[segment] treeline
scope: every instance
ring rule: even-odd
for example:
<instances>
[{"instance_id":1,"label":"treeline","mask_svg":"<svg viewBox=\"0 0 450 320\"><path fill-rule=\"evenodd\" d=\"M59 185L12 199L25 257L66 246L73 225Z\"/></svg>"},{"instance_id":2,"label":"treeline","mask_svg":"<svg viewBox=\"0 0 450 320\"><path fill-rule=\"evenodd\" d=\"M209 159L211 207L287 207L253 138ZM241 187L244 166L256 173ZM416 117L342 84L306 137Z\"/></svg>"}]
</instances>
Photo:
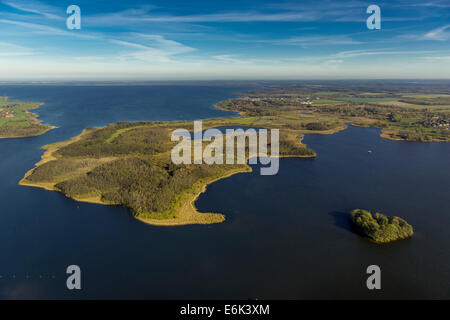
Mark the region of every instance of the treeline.
<instances>
[{"instance_id":1,"label":"treeline","mask_svg":"<svg viewBox=\"0 0 450 320\"><path fill-rule=\"evenodd\" d=\"M67 179L67 177L73 174L77 171L91 168L99 164L98 160L92 159L57 159L45 163L41 165L34 169L31 175L27 177L27 180L31 182L54 182L59 180L57 179Z\"/></svg>"},{"instance_id":2,"label":"treeline","mask_svg":"<svg viewBox=\"0 0 450 320\"><path fill-rule=\"evenodd\" d=\"M400 138L409 141L427 142L439 140L446 141L450 138L450 130L446 129L423 130L411 128L411 130L406 130L404 129L399 131L397 135Z\"/></svg>"},{"instance_id":3,"label":"treeline","mask_svg":"<svg viewBox=\"0 0 450 320\"><path fill-rule=\"evenodd\" d=\"M285 140L281 139L279 143L279 150L280 155L289 156L315 156L315 152L311 149L304 145L301 145L299 141L289 140Z\"/></svg>"},{"instance_id":4,"label":"treeline","mask_svg":"<svg viewBox=\"0 0 450 320\"><path fill-rule=\"evenodd\" d=\"M411 104L418 105L427 105L431 106L438 105L450 105L450 96L438 96L434 97L428 97L424 98L418 97L405 97L399 100L399 101Z\"/></svg>"},{"instance_id":5,"label":"treeline","mask_svg":"<svg viewBox=\"0 0 450 320\"><path fill-rule=\"evenodd\" d=\"M302 125L305 129L313 131L325 131L333 128L337 125L334 125L328 122L322 121L320 122L313 122L307 123Z\"/></svg>"},{"instance_id":6,"label":"treeline","mask_svg":"<svg viewBox=\"0 0 450 320\"><path fill-rule=\"evenodd\" d=\"M56 184L56 188L69 197L100 196L104 202L119 205L123 205L131 209L136 216L144 215L151 218L169 218L172 213L171 209L177 197L182 191L189 189L198 180L219 175L232 167L231 165L175 165L169 160L165 163L155 163L149 160L138 158L126 158L113 161L99 166L88 173L76 178Z\"/></svg>"},{"instance_id":7,"label":"treeline","mask_svg":"<svg viewBox=\"0 0 450 320\"><path fill-rule=\"evenodd\" d=\"M52 128L47 125L42 125L38 123L31 123L33 124L21 125L11 125L5 124L0 126L0 137L27 137L39 135Z\"/></svg>"},{"instance_id":8,"label":"treeline","mask_svg":"<svg viewBox=\"0 0 450 320\"><path fill-rule=\"evenodd\" d=\"M170 140L171 129L167 127L149 126L148 123L138 123L120 123L113 125L91 132L81 140L70 144L57 151L57 155L65 157L90 157L95 158L115 156L131 154L144 154L149 155L170 150L173 144ZM120 134L121 131L127 134Z\"/></svg>"}]
</instances>

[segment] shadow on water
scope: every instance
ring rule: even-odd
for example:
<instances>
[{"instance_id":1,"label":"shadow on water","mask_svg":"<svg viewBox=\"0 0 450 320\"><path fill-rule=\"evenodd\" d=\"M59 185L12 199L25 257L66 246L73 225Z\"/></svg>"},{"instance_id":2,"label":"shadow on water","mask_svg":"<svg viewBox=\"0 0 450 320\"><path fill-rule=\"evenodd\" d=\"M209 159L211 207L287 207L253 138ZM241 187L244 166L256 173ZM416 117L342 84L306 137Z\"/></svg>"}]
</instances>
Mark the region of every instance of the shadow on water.
<instances>
[{"instance_id":1,"label":"shadow on water","mask_svg":"<svg viewBox=\"0 0 450 320\"><path fill-rule=\"evenodd\" d=\"M334 220L334 224L338 227L345 230L349 231L357 235L360 235L357 231L352 225L349 218L349 212L333 211L328 213Z\"/></svg>"}]
</instances>

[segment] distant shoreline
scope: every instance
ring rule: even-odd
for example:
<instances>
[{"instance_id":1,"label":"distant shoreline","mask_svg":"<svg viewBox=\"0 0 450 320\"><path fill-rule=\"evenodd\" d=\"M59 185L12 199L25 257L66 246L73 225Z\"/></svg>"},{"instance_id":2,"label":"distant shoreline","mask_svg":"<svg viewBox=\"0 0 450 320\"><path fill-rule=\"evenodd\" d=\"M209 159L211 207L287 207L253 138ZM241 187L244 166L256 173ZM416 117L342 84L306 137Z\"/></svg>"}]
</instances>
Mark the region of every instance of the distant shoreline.
<instances>
[{"instance_id":1,"label":"distant shoreline","mask_svg":"<svg viewBox=\"0 0 450 320\"><path fill-rule=\"evenodd\" d=\"M30 112L30 111L38 108L44 105L44 103L27 102L12 100L0 103L0 109L5 106L9 104L16 104L20 105L10 111L16 115L10 118L4 118L5 122L0 123L0 139L17 138L26 138L38 136L42 135L57 127L49 125L43 125L37 114ZM20 120L25 121L27 125L10 125ZM17 120L18 114L22 114L25 115L24 119ZM7 126L8 130L6 133L2 133L1 130L5 128Z\"/></svg>"}]
</instances>

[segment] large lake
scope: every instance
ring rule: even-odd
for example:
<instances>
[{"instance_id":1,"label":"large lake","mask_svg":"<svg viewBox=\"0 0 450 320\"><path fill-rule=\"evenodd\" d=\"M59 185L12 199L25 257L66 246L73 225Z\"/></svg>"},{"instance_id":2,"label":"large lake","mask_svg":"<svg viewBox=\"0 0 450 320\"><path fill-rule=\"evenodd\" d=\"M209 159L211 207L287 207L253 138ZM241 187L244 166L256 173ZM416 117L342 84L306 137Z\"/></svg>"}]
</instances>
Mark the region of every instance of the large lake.
<instances>
[{"instance_id":1,"label":"large lake","mask_svg":"<svg viewBox=\"0 0 450 320\"><path fill-rule=\"evenodd\" d=\"M378 129L352 127L335 135L308 135L303 141L319 153L316 159L281 159L279 175L259 177L258 170L249 174L239 174L212 184L195 204L202 211L226 213L227 220L224 224L206 226L154 227L138 222L124 208L74 202L55 192L18 186L18 181L41 158L43 145L70 138L90 126L102 126L116 121L201 119L231 115L213 108L213 104L246 88L207 86L0 86L0 94L23 100L42 101L46 105L36 110L41 121L59 127L40 137L0 140L0 298L244 298L332 299L359 298L407 298L450 299L450 143L409 143L380 139ZM412 239L388 245L376 245L354 234L349 227L346 213L355 208L364 208L403 217L415 227L415 235ZM382 290L374 292L366 289L366 267L372 264L380 265L382 273ZM66 289L66 266L78 264L82 270L82 290L75 292Z\"/></svg>"}]
</instances>

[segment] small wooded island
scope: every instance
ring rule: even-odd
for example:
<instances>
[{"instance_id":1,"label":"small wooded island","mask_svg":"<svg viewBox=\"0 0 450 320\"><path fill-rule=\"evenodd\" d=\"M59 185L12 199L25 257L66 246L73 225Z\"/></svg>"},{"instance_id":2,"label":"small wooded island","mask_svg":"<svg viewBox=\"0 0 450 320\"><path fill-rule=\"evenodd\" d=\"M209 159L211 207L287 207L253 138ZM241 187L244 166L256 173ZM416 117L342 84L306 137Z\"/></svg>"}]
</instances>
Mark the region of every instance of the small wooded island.
<instances>
[{"instance_id":1,"label":"small wooded island","mask_svg":"<svg viewBox=\"0 0 450 320\"><path fill-rule=\"evenodd\" d=\"M42 125L40 121L36 119L37 115L28 111L37 108L42 105L42 103L15 101L9 101L6 96L0 96L0 138L21 138L41 135L52 129L54 127L47 125Z\"/></svg>"},{"instance_id":2,"label":"small wooded island","mask_svg":"<svg viewBox=\"0 0 450 320\"><path fill-rule=\"evenodd\" d=\"M380 213L375 213L375 215L366 210L360 209L355 209L350 214L350 220L359 233L376 243L386 243L409 238L413 236L413 227L403 219L395 216L393 217L388 217Z\"/></svg>"}]
</instances>

